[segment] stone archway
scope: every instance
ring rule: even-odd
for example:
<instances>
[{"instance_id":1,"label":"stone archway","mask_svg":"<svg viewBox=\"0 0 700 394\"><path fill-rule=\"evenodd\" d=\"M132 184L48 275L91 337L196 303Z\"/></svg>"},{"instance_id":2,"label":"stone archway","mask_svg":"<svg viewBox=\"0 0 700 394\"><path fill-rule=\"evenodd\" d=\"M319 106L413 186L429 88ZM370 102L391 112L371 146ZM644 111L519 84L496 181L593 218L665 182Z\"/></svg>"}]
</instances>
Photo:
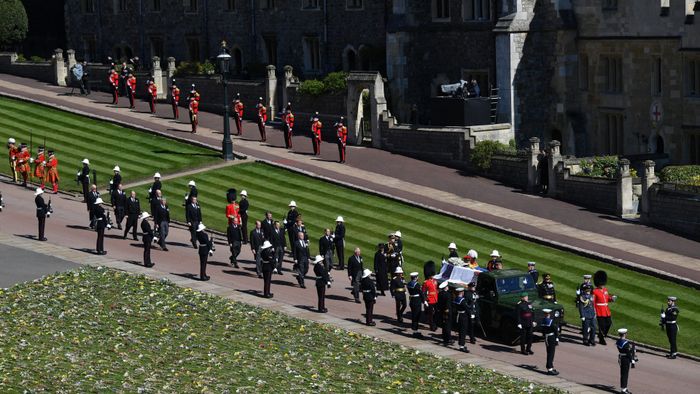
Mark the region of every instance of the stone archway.
<instances>
[{"instance_id":1,"label":"stone archway","mask_svg":"<svg viewBox=\"0 0 700 394\"><path fill-rule=\"evenodd\" d=\"M384 84L382 76L379 72L350 72L347 81L347 98L346 102L347 108L348 136L349 143L355 145L361 145L362 139L360 124L361 119L360 106L362 93L365 89L369 91L369 100L370 114L363 114L370 119L372 146L376 148L381 148L380 118L382 113L387 110L387 103L384 91Z\"/></svg>"}]
</instances>

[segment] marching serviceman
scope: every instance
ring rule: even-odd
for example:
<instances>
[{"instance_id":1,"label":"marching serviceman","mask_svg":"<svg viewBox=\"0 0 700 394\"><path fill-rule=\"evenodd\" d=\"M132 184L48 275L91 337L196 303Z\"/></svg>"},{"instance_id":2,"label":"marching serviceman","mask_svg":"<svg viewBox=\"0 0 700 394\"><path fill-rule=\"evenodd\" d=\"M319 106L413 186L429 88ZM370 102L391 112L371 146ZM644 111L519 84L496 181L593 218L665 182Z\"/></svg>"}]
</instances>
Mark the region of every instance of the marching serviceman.
<instances>
[{"instance_id":1,"label":"marching serviceman","mask_svg":"<svg viewBox=\"0 0 700 394\"><path fill-rule=\"evenodd\" d=\"M114 174L112 178L109 183L109 187L110 201L113 207L115 205L114 201L116 192L117 190L117 186L122 183L122 177L120 173L120 167L116 165L113 169Z\"/></svg>"},{"instance_id":2,"label":"marching serviceman","mask_svg":"<svg viewBox=\"0 0 700 394\"><path fill-rule=\"evenodd\" d=\"M424 336L418 331L421 314L421 309L424 302L424 295L421 290L421 286L418 280L419 272L411 272L410 275L411 279L407 285L408 295L409 293L409 306L411 310L411 326L413 333L413 337L421 338Z\"/></svg>"},{"instance_id":3,"label":"marching serviceman","mask_svg":"<svg viewBox=\"0 0 700 394\"><path fill-rule=\"evenodd\" d=\"M103 200L98 197L94 202L93 210L93 214L96 222L95 227L97 232L96 253L103 255L108 254L104 249L104 234L106 228L111 228L111 226L108 222L108 219L102 206Z\"/></svg>"},{"instance_id":4,"label":"marching serviceman","mask_svg":"<svg viewBox=\"0 0 700 394\"><path fill-rule=\"evenodd\" d=\"M39 146L37 157L33 160L34 166L33 176L39 180L42 191L45 187L45 182L46 174L45 170L46 166L46 157L44 151L44 146Z\"/></svg>"},{"instance_id":5,"label":"marching serviceman","mask_svg":"<svg viewBox=\"0 0 700 394\"><path fill-rule=\"evenodd\" d=\"M608 289L604 286L607 284L607 272L600 270L595 273L593 279L596 288L592 292L597 320L598 326L598 332L599 344L606 345L605 337L606 337L612 325L611 311L608 304L616 301L617 297L608 293Z\"/></svg>"},{"instance_id":6,"label":"marching serviceman","mask_svg":"<svg viewBox=\"0 0 700 394\"><path fill-rule=\"evenodd\" d=\"M313 151L316 156L320 155L320 148L322 133L322 123L319 119L318 111L316 112L312 119L311 129L312 135L312 139Z\"/></svg>"},{"instance_id":7,"label":"marching serviceman","mask_svg":"<svg viewBox=\"0 0 700 394\"><path fill-rule=\"evenodd\" d=\"M46 218L50 216L50 206L46 204L42 196L44 192L41 188L36 188L35 194L36 216L38 220L38 241L47 241L47 238L45 236L45 228Z\"/></svg>"},{"instance_id":8,"label":"marching serviceman","mask_svg":"<svg viewBox=\"0 0 700 394\"><path fill-rule=\"evenodd\" d=\"M438 301L436 305L436 319L442 327L442 335L443 345L446 346L453 342L451 337L453 316L452 309L452 295L449 288L449 281L445 280L438 286L439 290L438 295Z\"/></svg>"},{"instance_id":9,"label":"marching serviceman","mask_svg":"<svg viewBox=\"0 0 700 394\"><path fill-rule=\"evenodd\" d=\"M352 287L352 294L356 303L360 303L359 294L359 290L361 278L364 269L363 262L361 255L361 251L359 247L356 247L352 256L348 260L347 270L349 279Z\"/></svg>"},{"instance_id":10,"label":"marching serviceman","mask_svg":"<svg viewBox=\"0 0 700 394\"><path fill-rule=\"evenodd\" d=\"M207 261L209 256L213 256L214 248L213 241L209 237L205 231L206 227L203 223L200 223L197 229L197 241L199 245L198 251L200 263L200 280L204 281L208 281L210 277L206 275Z\"/></svg>"},{"instance_id":11,"label":"marching serviceman","mask_svg":"<svg viewBox=\"0 0 700 394\"><path fill-rule=\"evenodd\" d=\"M627 388L630 367L634 368L635 365L638 360L636 356L636 345L627 339L627 334L628 330L625 328L618 329L619 339L615 342L619 353L618 357L619 357L618 361L620 366L620 379L621 393L631 393Z\"/></svg>"},{"instance_id":12,"label":"marching serviceman","mask_svg":"<svg viewBox=\"0 0 700 394\"><path fill-rule=\"evenodd\" d=\"M433 277L435 274L435 263L429 260L424 266L424 276L425 280L422 287L425 298L425 308L424 312L426 315L426 319L431 331L435 331L437 327L435 323L434 315L438 297L438 287L437 281Z\"/></svg>"},{"instance_id":13,"label":"marching serviceman","mask_svg":"<svg viewBox=\"0 0 700 394\"><path fill-rule=\"evenodd\" d=\"M249 203L248 198L247 200L248 195L246 190L242 190L240 193L240 200L238 204L238 209L240 220L240 224L242 228L243 236L243 243L245 244L249 242L248 231L247 232L248 226L248 215Z\"/></svg>"},{"instance_id":14,"label":"marching serviceman","mask_svg":"<svg viewBox=\"0 0 700 394\"><path fill-rule=\"evenodd\" d=\"M294 122L294 115L291 108L291 103L288 103L285 112L283 116L284 128L284 133L285 145L286 149L292 149L292 141Z\"/></svg>"},{"instance_id":15,"label":"marching serviceman","mask_svg":"<svg viewBox=\"0 0 700 394\"><path fill-rule=\"evenodd\" d=\"M533 329L537 324L534 320L534 310L532 305L528 300L528 293L524 291L521 295L521 299L516 307L516 311L518 319L518 323L517 326L520 331L520 341L521 353L525 355L531 355L535 353L531 350L533 338Z\"/></svg>"},{"instance_id":16,"label":"marching serviceman","mask_svg":"<svg viewBox=\"0 0 700 394\"><path fill-rule=\"evenodd\" d=\"M197 236L196 231L202 221L202 217L201 208L198 203L197 197L192 197L190 202L187 206L185 215L186 217L186 221L190 229L190 235L191 237L190 242L196 250L197 246L196 240Z\"/></svg>"},{"instance_id":17,"label":"marching serviceman","mask_svg":"<svg viewBox=\"0 0 700 394\"><path fill-rule=\"evenodd\" d=\"M339 156L339 163L345 163L346 152L347 134L348 134L346 125L344 127L344 119L342 116L339 121L335 125L336 132L337 136L337 140Z\"/></svg>"},{"instance_id":18,"label":"marching serviceman","mask_svg":"<svg viewBox=\"0 0 700 394\"><path fill-rule=\"evenodd\" d=\"M188 187L189 189L187 195L186 193L185 202L185 206L191 203L191 199L198 196L198 190L196 186L196 184L194 180L190 180L188 183Z\"/></svg>"},{"instance_id":19,"label":"marching serviceman","mask_svg":"<svg viewBox=\"0 0 700 394\"><path fill-rule=\"evenodd\" d=\"M335 226L333 241L334 239L336 253L338 258L339 270L343 270L345 261L344 256L345 240L344 242L345 234L344 217L338 216L336 220L336 228Z\"/></svg>"},{"instance_id":20,"label":"marching serviceman","mask_svg":"<svg viewBox=\"0 0 700 394\"><path fill-rule=\"evenodd\" d=\"M130 105L129 109L134 109L135 107L135 96L137 84L136 76L132 72L132 75L131 73L126 81L127 91Z\"/></svg>"},{"instance_id":21,"label":"marching serviceman","mask_svg":"<svg viewBox=\"0 0 700 394\"><path fill-rule=\"evenodd\" d=\"M119 183L116 190L113 195L112 199L112 203L115 215L116 224L118 229L121 231L122 227L121 223L126 215L126 211L127 199L126 195L123 190L121 182Z\"/></svg>"},{"instance_id":22,"label":"marching serviceman","mask_svg":"<svg viewBox=\"0 0 700 394\"><path fill-rule=\"evenodd\" d=\"M545 273L543 277L543 281L537 286L540 297L551 302L557 303L557 301L554 283L553 283L551 278L551 274Z\"/></svg>"},{"instance_id":23,"label":"marching serviceman","mask_svg":"<svg viewBox=\"0 0 700 394\"><path fill-rule=\"evenodd\" d=\"M90 185L90 175L89 160L86 158L82 160L82 168L77 174L77 180L81 183L82 187L84 202L87 202L89 185Z\"/></svg>"},{"instance_id":24,"label":"marching serviceman","mask_svg":"<svg viewBox=\"0 0 700 394\"><path fill-rule=\"evenodd\" d=\"M236 189L228 189L227 194L227 201L228 203L225 209L225 214L229 225L233 224L233 219L236 218L238 222L238 226L240 224L239 204L234 200L236 200Z\"/></svg>"},{"instance_id":25,"label":"marching serviceman","mask_svg":"<svg viewBox=\"0 0 700 394\"><path fill-rule=\"evenodd\" d=\"M527 264L527 268L528 272L532 278L533 279L533 283L537 284L538 279L539 277L539 273L536 268L536 262L528 262Z\"/></svg>"},{"instance_id":26,"label":"marching serviceman","mask_svg":"<svg viewBox=\"0 0 700 394\"><path fill-rule=\"evenodd\" d=\"M458 342L459 350L466 353L470 353L466 345L466 338L469 322L469 308L468 301L465 296L464 287L460 287L455 289L456 295L452 303L456 316L456 321L458 333Z\"/></svg>"},{"instance_id":27,"label":"marching serviceman","mask_svg":"<svg viewBox=\"0 0 700 394\"><path fill-rule=\"evenodd\" d=\"M302 231L297 234L297 239L291 246L293 252L294 266L297 273L297 280L301 288L306 288L304 283L305 275L307 274L310 254L307 241L305 239L305 235Z\"/></svg>"},{"instance_id":28,"label":"marching serviceman","mask_svg":"<svg viewBox=\"0 0 700 394\"><path fill-rule=\"evenodd\" d=\"M316 277L316 284L318 300L318 313L325 313L328 311L325 307L325 297L326 287L330 288L331 284L330 277L328 271L323 263L325 259L320 255L316 255L314 262L314 274Z\"/></svg>"},{"instance_id":29,"label":"marching serviceman","mask_svg":"<svg viewBox=\"0 0 700 394\"><path fill-rule=\"evenodd\" d=\"M238 221L239 220L237 216L233 215L232 221L227 228L227 241L229 245L231 255L230 258L230 265L236 268L239 268L237 261L237 257L239 256L241 250L242 240L242 233L241 228Z\"/></svg>"},{"instance_id":30,"label":"marching serviceman","mask_svg":"<svg viewBox=\"0 0 700 394\"><path fill-rule=\"evenodd\" d=\"M198 111L199 101L196 97L198 96L191 96L189 103L189 112L190 120L192 128L191 133L197 133L198 117Z\"/></svg>"},{"instance_id":31,"label":"marching serviceman","mask_svg":"<svg viewBox=\"0 0 700 394\"><path fill-rule=\"evenodd\" d=\"M261 265L262 275L264 282L263 297L272 299L273 295L270 291L271 283L271 278L273 271L275 267L274 258L274 251L270 242L266 240L262 245L260 250L261 260Z\"/></svg>"},{"instance_id":32,"label":"marching serviceman","mask_svg":"<svg viewBox=\"0 0 700 394\"><path fill-rule=\"evenodd\" d=\"M17 182L18 179L16 165L17 156L19 153L19 149L16 145L16 140L13 138L9 138L7 143L9 163L10 167L12 171L13 178L13 182Z\"/></svg>"},{"instance_id":33,"label":"marching serviceman","mask_svg":"<svg viewBox=\"0 0 700 394\"><path fill-rule=\"evenodd\" d=\"M30 163L31 159L31 155L25 143L20 144L20 151L17 157L17 163L16 167L18 172L22 178L22 186L27 187L28 178L31 172Z\"/></svg>"},{"instance_id":34,"label":"marching serviceman","mask_svg":"<svg viewBox=\"0 0 700 394\"><path fill-rule=\"evenodd\" d=\"M667 307L661 314L661 319L660 324L662 328L665 329L670 345L670 352L666 357L670 359L677 359L677 345L676 341L678 330L677 318L680 311L676 305L677 297L669 296L667 300Z\"/></svg>"},{"instance_id":35,"label":"marching serviceman","mask_svg":"<svg viewBox=\"0 0 700 394\"><path fill-rule=\"evenodd\" d=\"M175 81L173 78L172 82L171 91L171 103L173 114L174 119L178 119L179 117L179 103L181 91L180 90L177 86Z\"/></svg>"},{"instance_id":36,"label":"marching serviceman","mask_svg":"<svg viewBox=\"0 0 700 394\"><path fill-rule=\"evenodd\" d=\"M240 93L237 93L232 105L233 107L233 115L235 122L237 130L237 135L242 135L243 127L242 129L242 124L244 109L244 105L240 98Z\"/></svg>"},{"instance_id":37,"label":"marching serviceman","mask_svg":"<svg viewBox=\"0 0 700 394\"><path fill-rule=\"evenodd\" d=\"M374 257L374 269L376 281L376 286L381 295L386 296L385 291L389 290L389 270L385 250L385 243L379 243L376 251Z\"/></svg>"},{"instance_id":38,"label":"marching serviceman","mask_svg":"<svg viewBox=\"0 0 700 394\"><path fill-rule=\"evenodd\" d=\"M403 323L403 314L407 306L406 293L406 284L403 273L403 269L401 267L397 267L394 273L394 277L392 279L390 283L390 292L395 301L397 319L399 323Z\"/></svg>"},{"instance_id":39,"label":"marching serviceman","mask_svg":"<svg viewBox=\"0 0 700 394\"><path fill-rule=\"evenodd\" d=\"M365 314L367 326L375 326L376 324L373 320L373 313L374 305L376 302L377 294L374 282L371 277L372 271L368 269L364 269L362 273L360 288L363 294L363 299L365 304L365 308L366 314Z\"/></svg>"},{"instance_id":40,"label":"marching serviceman","mask_svg":"<svg viewBox=\"0 0 700 394\"><path fill-rule=\"evenodd\" d=\"M579 286L576 292L576 296L578 297L583 294L583 288L587 286L591 288L592 290L593 286L591 282L592 276L593 275L588 274L584 274L583 277L583 281Z\"/></svg>"},{"instance_id":41,"label":"marching serviceman","mask_svg":"<svg viewBox=\"0 0 700 394\"><path fill-rule=\"evenodd\" d=\"M54 151L50 150L48 152L48 160L46 164L47 169L46 174L46 182L52 183L52 191L54 194L58 193L59 174L58 169L58 161L55 155Z\"/></svg>"},{"instance_id":42,"label":"marching serviceman","mask_svg":"<svg viewBox=\"0 0 700 394\"><path fill-rule=\"evenodd\" d=\"M257 122L261 138L261 142L266 142L266 135L265 124L267 121L267 109L263 102L263 97L259 97L259 102L256 106L257 113Z\"/></svg>"},{"instance_id":43,"label":"marching serviceman","mask_svg":"<svg viewBox=\"0 0 700 394\"><path fill-rule=\"evenodd\" d=\"M144 266L148 268L153 267L154 265L151 260L151 245L153 241L154 236L154 232L150 224L147 219L150 216L148 212L144 212L140 215L141 223L142 237L143 247L144 245L143 260ZM134 227L134 233L135 231L135 225Z\"/></svg>"},{"instance_id":44,"label":"marching serviceman","mask_svg":"<svg viewBox=\"0 0 700 394\"><path fill-rule=\"evenodd\" d=\"M541 322L541 330L544 336L544 341L545 343L547 356L546 361L547 375L558 375L559 373L554 367L553 363L555 354L556 347L559 341L559 329L555 321L551 317L552 309L543 309L544 316Z\"/></svg>"},{"instance_id":45,"label":"marching serviceman","mask_svg":"<svg viewBox=\"0 0 700 394\"><path fill-rule=\"evenodd\" d=\"M148 83L148 93L150 110L152 114L156 114L156 105L158 90L157 86L152 79Z\"/></svg>"},{"instance_id":46,"label":"marching serviceman","mask_svg":"<svg viewBox=\"0 0 700 394\"><path fill-rule=\"evenodd\" d=\"M467 310L468 314L467 319L467 333L470 339L470 344L475 344L476 342L475 334L476 326L479 322L478 317L478 305L477 301L479 296L476 292L476 283L471 281L468 285L468 288L464 295L467 303Z\"/></svg>"},{"instance_id":47,"label":"marching serviceman","mask_svg":"<svg viewBox=\"0 0 700 394\"><path fill-rule=\"evenodd\" d=\"M192 84L191 86L191 90L186 99L188 103L189 102L192 100L200 101L202 99L201 98L200 94L196 91L195 84Z\"/></svg>"},{"instance_id":48,"label":"marching serviceman","mask_svg":"<svg viewBox=\"0 0 700 394\"><path fill-rule=\"evenodd\" d=\"M289 210L287 213L286 217L283 222L287 231L290 245L290 253L294 254L294 245L297 238L297 234L293 230L297 218L300 214L297 210L296 202L293 200L288 204Z\"/></svg>"},{"instance_id":49,"label":"marching serviceman","mask_svg":"<svg viewBox=\"0 0 700 394\"><path fill-rule=\"evenodd\" d=\"M595 339L597 329L596 326L596 316L593 296L592 293L592 286L589 284L584 284L582 288L582 293L577 300L577 305L582 323L583 346L596 346Z\"/></svg>"},{"instance_id":50,"label":"marching serviceman","mask_svg":"<svg viewBox=\"0 0 700 394\"><path fill-rule=\"evenodd\" d=\"M153 177L154 181L152 185L149 189L149 202L151 202L156 199L157 190L158 191L162 189L162 184L160 180L162 175L158 172L156 172ZM152 212L155 218L155 213L152 209Z\"/></svg>"},{"instance_id":51,"label":"marching serviceman","mask_svg":"<svg viewBox=\"0 0 700 394\"><path fill-rule=\"evenodd\" d=\"M140 206L140 202L136 196L136 192L131 190L130 196L126 202L126 215L127 219L123 236L123 239L127 239L126 238L130 229L134 229L132 231L133 240L137 241L137 232L138 218L141 211Z\"/></svg>"},{"instance_id":52,"label":"marching serviceman","mask_svg":"<svg viewBox=\"0 0 700 394\"><path fill-rule=\"evenodd\" d=\"M116 70L112 67L109 73L108 79L108 83L111 87L113 100L112 103L114 105L118 105L119 91L118 92L119 86L119 75Z\"/></svg>"}]
</instances>

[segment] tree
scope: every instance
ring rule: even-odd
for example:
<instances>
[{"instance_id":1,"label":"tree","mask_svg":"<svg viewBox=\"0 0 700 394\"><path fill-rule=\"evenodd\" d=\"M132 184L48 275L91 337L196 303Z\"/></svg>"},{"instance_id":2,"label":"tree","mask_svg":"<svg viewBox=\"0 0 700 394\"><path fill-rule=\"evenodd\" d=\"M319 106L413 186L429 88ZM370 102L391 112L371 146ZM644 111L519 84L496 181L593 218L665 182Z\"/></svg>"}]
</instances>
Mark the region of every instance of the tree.
<instances>
[{"instance_id":1,"label":"tree","mask_svg":"<svg viewBox=\"0 0 700 394\"><path fill-rule=\"evenodd\" d=\"M25 8L20 0L0 0L0 48L6 49L22 41L26 36L28 29L28 20Z\"/></svg>"}]
</instances>

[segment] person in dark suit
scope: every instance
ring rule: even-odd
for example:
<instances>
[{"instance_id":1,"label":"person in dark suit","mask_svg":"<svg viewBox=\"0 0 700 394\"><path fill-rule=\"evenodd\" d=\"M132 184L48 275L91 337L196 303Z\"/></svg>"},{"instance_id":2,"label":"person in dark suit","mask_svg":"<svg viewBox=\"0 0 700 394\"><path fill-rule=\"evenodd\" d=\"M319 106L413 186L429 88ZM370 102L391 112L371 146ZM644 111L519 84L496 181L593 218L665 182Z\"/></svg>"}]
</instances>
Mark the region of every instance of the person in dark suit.
<instances>
[{"instance_id":1,"label":"person in dark suit","mask_svg":"<svg viewBox=\"0 0 700 394\"><path fill-rule=\"evenodd\" d=\"M385 246L383 243L379 243L377 251L374 256L374 266L376 281L376 287L378 291L380 291L382 296L385 296L385 291L389 290L388 267L385 251Z\"/></svg>"},{"instance_id":2,"label":"person in dark suit","mask_svg":"<svg viewBox=\"0 0 700 394\"><path fill-rule=\"evenodd\" d=\"M200 263L200 280L204 281L208 281L210 277L206 275L207 262L210 255L213 255L214 249L213 243L205 231L206 227L201 222L197 229L197 241L199 245L198 252Z\"/></svg>"},{"instance_id":3,"label":"person in dark suit","mask_svg":"<svg viewBox=\"0 0 700 394\"><path fill-rule=\"evenodd\" d=\"M90 190L87 196L87 207L89 214L89 227L93 230L95 227L95 221L94 208L96 199L100 197L100 193L97 191L97 187L94 184L90 186Z\"/></svg>"},{"instance_id":4,"label":"person in dark suit","mask_svg":"<svg viewBox=\"0 0 700 394\"><path fill-rule=\"evenodd\" d=\"M373 320L373 312L374 304L376 303L377 295L375 284L371 277L372 272L368 269L364 269L362 273L360 288L363 294L363 299L365 304L366 316L366 326L375 326L376 324Z\"/></svg>"},{"instance_id":5,"label":"person in dark suit","mask_svg":"<svg viewBox=\"0 0 700 394\"><path fill-rule=\"evenodd\" d=\"M334 241L339 265L338 269L343 271L345 261L344 257L345 239L345 231L344 220L342 216L338 216L334 233Z\"/></svg>"},{"instance_id":6,"label":"person in dark suit","mask_svg":"<svg viewBox=\"0 0 700 394\"><path fill-rule=\"evenodd\" d=\"M231 224L227 227L227 239L229 246L231 254L230 259L230 263L234 268L239 268L237 260L241 250L242 240L242 232L241 227L238 222L238 218L234 217Z\"/></svg>"},{"instance_id":7,"label":"person in dark suit","mask_svg":"<svg viewBox=\"0 0 700 394\"><path fill-rule=\"evenodd\" d=\"M153 203L152 202L153 199L156 199L156 193L157 191L161 191L162 187L161 180L160 182L161 177L160 173L156 172L154 175L154 181L152 185L149 189L149 202Z\"/></svg>"},{"instance_id":8,"label":"person in dark suit","mask_svg":"<svg viewBox=\"0 0 700 394\"><path fill-rule=\"evenodd\" d=\"M333 266L333 250L334 244L330 229L325 229L324 235L319 239L319 253L324 259L324 264L327 271L331 270Z\"/></svg>"},{"instance_id":9,"label":"person in dark suit","mask_svg":"<svg viewBox=\"0 0 700 394\"><path fill-rule=\"evenodd\" d=\"M351 283L352 289L352 294L354 298L356 303L360 303L359 294L360 282L362 278L362 274L364 269L363 265L363 261L361 255L361 251L359 247L356 247L352 256L348 260L348 264L347 269L348 273L348 277Z\"/></svg>"},{"instance_id":10,"label":"person in dark suit","mask_svg":"<svg viewBox=\"0 0 700 394\"><path fill-rule=\"evenodd\" d=\"M115 206L115 194L117 190L118 185L122 184L122 177L120 173L120 167L118 166L113 167L114 174L112 178L109 183L110 202L113 207Z\"/></svg>"},{"instance_id":11,"label":"person in dark suit","mask_svg":"<svg viewBox=\"0 0 700 394\"><path fill-rule=\"evenodd\" d=\"M163 251L168 251L166 243L166 239L168 235L169 231L169 226L170 220L169 209L166 198L160 198L160 204L158 204L154 213L154 218L158 228L158 239L159 245Z\"/></svg>"},{"instance_id":12,"label":"person in dark suit","mask_svg":"<svg viewBox=\"0 0 700 394\"><path fill-rule=\"evenodd\" d=\"M304 280L306 275L308 271L308 267L310 256L308 245L308 243L305 239L305 235L302 231L297 234L297 239L293 248L294 252L294 257L295 269L297 273L297 280L301 288L305 288Z\"/></svg>"},{"instance_id":13,"label":"person in dark suit","mask_svg":"<svg viewBox=\"0 0 700 394\"><path fill-rule=\"evenodd\" d=\"M255 221L255 228L250 233L250 242L251 250L255 258L256 268L256 272L259 278L262 278L261 259L260 250L265 240L264 234L262 230L260 221Z\"/></svg>"},{"instance_id":14,"label":"person in dark suit","mask_svg":"<svg viewBox=\"0 0 700 394\"><path fill-rule=\"evenodd\" d=\"M151 253L151 245L153 241L154 235L153 229L147 219L151 215L147 212L143 212L140 216L141 221L142 239L143 244L144 248L143 257L143 263L145 267L149 268L154 266L151 260L150 251Z\"/></svg>"},{"instance_id":15,"label":"person in dark suit","mask_svg":"<svg viewBox=\"0 0 700 394\"><path fill-rule=\"evenodd\" d=\"M77 174L77 179L82 186L83 197L83 201L89 204L88 195L90 183L90 174L89 161L86 157L82 162L82 168Z\"/></svg>"},{"instance_id":16,"label":"person in dark suit","mask_svg":"<svg viewBox=\"0 0 700 394\"><path fill-rule=\"evenodd\" d=\"M95 228L97 232L96 253L103 255L108 254L104 249L104 233L106 228L111 228L107 221L107 219L104 208L102 207L103 201L99 196L94 202L93 211L94 216L95 220Z\"/></svg>"},{"instance_id":17,"label":"person in dark suit","mask_svg":"<svg viewBox=\"0 0 700 394\"><path fill-rule=\"evenodd\" d=\"M137 227L139 215L141 212L140 206L140 202L136 196L136 192L131 190L130 197L126 201L126 213L127 219L123 237L125 240L127 236L130 229L133 229L133 240L137 240Z\"/></svg>"},{"instance_id":18,"label":"person in dark suit","mask_svg":"<svg viewBox=\"0 0 700 394\"><path fill-rule=\"evenodd\" d=\"M149 200L151 212L154 217L154 219L156 218L156 214L161 203L162 198L162 194L161 190L158 190L154 193L153 198L149 197ZM154 226L158 227L158 222L156 221Z\"/></svg>"},{"instance_id":19,"label":"person in dark suit","mask_svg":"<svg viewBox=\"0 0 700 394\"><path fill-rule=\"evenodd\" d=\"M188 205L191 203L193 197L198 197L198 192L195 181L191 180L188 184L189 190L185 199L185 204ZM195 227L195 231L196 233L196 229Z\"/></svg>"},{"instance_id":20,"label":"person in dark suit","mask_svg":"<svg viewBox=\"0 0 700 394\"><path fill-rule=\"evenodd\" d=\"M248 227L248 216L249 202L247 198L247 191L243 189L240 193L241 198L239 202L239 214L241 218L241 222L242 230L244 238L244 243L248 243L249 241L247 229ZM258 273L260 277L260 274L259 268Z\"/></svg>"},{"instance_id":21,"label":"person in dark suit","mask_svg":"<svg viewBox=\"0 0 700 394\"><path fill-rule=\"evenodd\" d=\"M304 239L308 246L309 237L303 222L302 217L301 215L297 216L296 222L291 230L296 234L298 239L298 233L301 233L300 232L304 234Z\"/></svg>"},{"instance_id":22,"label":"person in dark suit","mask_svg":"<svg viewBox=\"0 0 700 394\"><path fill-rule=\"evenodd\" d=\"M117 228L121 230L122 228L121 222L122 222L126 214L127 197L123 190L122 184L120 183L116 185L116 189L112 195L112 203L114 211Z\"/></svg>"},{"instance_id":23,"label":"person in dark suit","mask_svg":"<svg viewBox=\"0 0 700 394\"><path fill-rule=\"evenodd\" d=\"M265 215L265 217L262 221L262 227L264 235L266 240L270 240L272 243L272 233L274 229L274 222L271 211L267 211Z\"/></svg>"},{"instance_id":24,"label":"person in dark suit","mask_svg":"<svg viewBox=\"0 0 700 394\"><path fill-rule=\"evenodd\" d=\"M190 233L191 237L190 241L193 246L193 248L197 248L196 237L196 231L199 225L202 221L202 216L201 209L198 203L197 197L192 196L187 206L185 214L186 221L190 229Z\"/></svg>"},{"instance_id":25,"label":"person in dark suit","mask_svg":"<svg viewBox=\"0 0 700 394\"><path fill-rule=\"evenodd\" d=\"M273 245L276 265L275 270L276 274L282 275L282 265L284 257L284 253L286 248L286 240L284 230L280 225L280 221L274 221L274 227L272 231L270 241Z\"/></svg>"},{"instance_id":26,"label":"person in dark suit","mask_svg":"<svg viewBox=\"0 0 700 394\"><path fill-rule=\"evenodd\" d=\"M271 243L272 242L265 240L260 249L261 260L262 270L264 282L263 297L272 299L273 295L270 291L271 283L271 278L273 271L275 267L274 258L274 250Z\"/></svg>"},{"instance_id":27,"label":"person in dark suit","mask_svg":"<svg viewBox=\"0 0 700 394\"><path fill-rule=\"evenodd\" d=\"M289 210L283 222L284 226L287 231L290 247L290 254L294 255L294 245L298 235L294 232L293 228L296 223L296 218L300 215L296 208L297 207L296 202L292 200L288 206Z\"/></svg>"},{"instance_id":28,"label":"person in dark suit","mask_svg":"<svg viewBox=\"0 0 700 394\"><path fill-rule=\"evenodd\" d=\"M318 300L318 313L325 313L328 311L325 307L325 297L326 287L330 288L331 284L330 277L328 271L323 263L324 259L322 255L317 255L314 261L314 274L316 277L316 285Z\"/></svg>"},{"instance_id":29,"label":"person in dark suit","mask_svg":"<svg viewBox=\"0 0 700 394\"><path fill-rule=\"evenodd\" d=\"M41 188L36 188L35 194L36 216L38 220L38 241L47 241L47 238L45 238L45 225L46 219L50 214L48 205L45 202L42 196L44 192Z\"/></svg>"}]
</instances>

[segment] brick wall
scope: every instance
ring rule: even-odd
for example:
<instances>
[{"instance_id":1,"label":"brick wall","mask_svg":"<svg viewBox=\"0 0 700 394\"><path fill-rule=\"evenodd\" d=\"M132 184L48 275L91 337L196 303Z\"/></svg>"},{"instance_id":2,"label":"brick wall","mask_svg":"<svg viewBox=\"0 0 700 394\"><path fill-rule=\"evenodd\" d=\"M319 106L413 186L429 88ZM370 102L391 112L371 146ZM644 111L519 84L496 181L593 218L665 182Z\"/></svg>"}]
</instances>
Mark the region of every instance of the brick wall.
<instances>
[{"instance_id":1,"label":"brick wall","mask_svg":"<svg viewBox=\"0 0 700 394\"><path fill-rule=\"evenodd\" d=\"M648 218L650 224L696 239L700 240L700 194L687 192L675 191L672 185L655 184L651 188L648 194L650 206L650 210Z\"/></svg>"},{"instance_id":2,"label":"brick wall","mask_svg":"<svg viewBox=\"0 0 700 394\"><path fill-rule=\"evenodd\" d=\"M43 82L55 83L54 71L51 62L36 63L22 62L20 63L13 60L17 58L15 53L0 53L0 73L4 73L24 77L34 78Z\"/></svg>"},{"instance_id":3,"label":"brick wall","mask_svg":"<svg viewBox=\"0 0 700 394\"><path fill-rule=\"evenodd\" d=\"M559 199L598 211L616 215L618 186L617 188L617 179L608 179L568 175L568 169L562 173L558 173L556 184Z\"/></svg>"},{"instance_id":4,"label":"brick wall","mask_svg":"<svg viewBox=\"0 0 700 394\"><path fill-rule=\"evenodd\" d=\"M499 181L507 185L517 187L523 189L527 189L528 173L528 155L494 155L491 160L491 168L483 174L488 177Z\"/></svg>"}]
</instances>

